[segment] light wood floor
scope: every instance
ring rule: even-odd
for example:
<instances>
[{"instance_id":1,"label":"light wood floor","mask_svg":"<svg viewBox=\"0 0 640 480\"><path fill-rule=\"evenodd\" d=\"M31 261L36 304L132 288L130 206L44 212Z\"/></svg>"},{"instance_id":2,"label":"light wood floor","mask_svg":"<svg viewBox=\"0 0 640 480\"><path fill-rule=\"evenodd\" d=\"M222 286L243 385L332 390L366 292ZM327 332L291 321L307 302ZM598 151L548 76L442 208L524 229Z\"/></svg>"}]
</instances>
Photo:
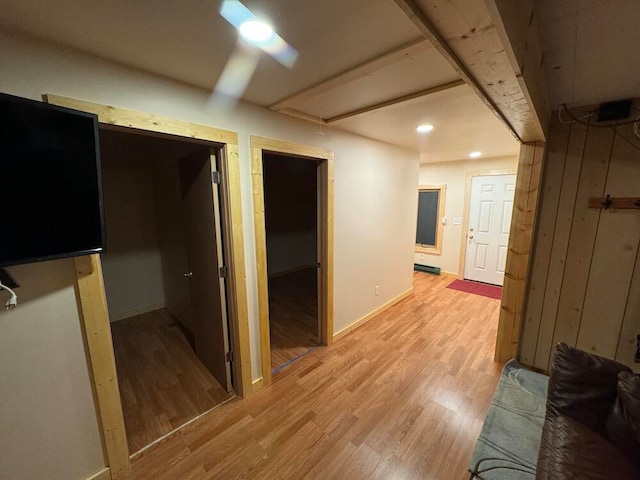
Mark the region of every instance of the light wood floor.
<instances>
[{"instance_id":1,"label":"light wood floor","mask_svg":"<svg viewBox=\"0 0 640 480\"><path fill-rule=\"evenodd\" d=\"M269 316L271 347L271 360L272 370L274 370L318 345L318 308L317 285L317 269L304 269L288 274L274 277L269 279Z\"/></svg>"},{"instance_id":2,"label":"light wood floor","mask_svg":"<svg viewBox=\"0 0 640 480\"><path fill-rule=\"evenodd\" d=\"M163 309L116 322L111 326L129 450L132 454L190 420L235 396L227 392L216 380L195 355L177 321L167 310Z\"/></svg>"},{"instance_id":3,"label":"light wood floor","mask_svg":"<svg viewBox=\"0 0 640 480\"><path fill-rule=\"evenodd\" d=\"M329 347L320 347L293 364L276 377L272 385L243 400L236 399L183 429L166 441L150 449L134 462L125 479L190 480L219 479L392 479L396 480L423 479L461 480L468 478L466 468L499 376L500 366L492 361L499 307L497 300L444 288L451 279L416 272L414 294Z\"/></svg>"}]
</instances>

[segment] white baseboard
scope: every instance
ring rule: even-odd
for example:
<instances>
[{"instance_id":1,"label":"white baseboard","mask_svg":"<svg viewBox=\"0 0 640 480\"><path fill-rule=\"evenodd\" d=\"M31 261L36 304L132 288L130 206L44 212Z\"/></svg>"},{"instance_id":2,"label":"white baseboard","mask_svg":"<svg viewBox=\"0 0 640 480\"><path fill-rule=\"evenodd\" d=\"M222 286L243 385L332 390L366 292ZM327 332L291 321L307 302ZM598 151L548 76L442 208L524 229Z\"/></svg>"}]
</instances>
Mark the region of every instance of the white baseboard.
<instances>
[{"instance_id":1,"label":"white baseboard","mask_svg":"<svg viewBox=\"0 0 640 480\"><path fill-rule=\"evenodd\" d=\"M457 273L451 272L441 271L441 275L447 277L455 278L456 279L461 278L459 274Z\"/></svg>"},{"instance_id":2,"label":"white baseboard","mask_svg":"<svg viewBox=\"0 0 640 480\"><path fill-rule=\"evenodd\" d=\"M375 317L413 293L413 286L411 288L376 309L333 335L334 342L361 326L371 319Z\"/></svg>"},{"instance_id":3,"label":"white baseboard","mask_svg":"<svg viewBox=\"0 0 640 480\"><path fill-rule=\"evenodd\" d=\"M109 467L105 467L105 468L87 478L86 480L111 480L110 468Z\"/></svg>"}]
</instances>

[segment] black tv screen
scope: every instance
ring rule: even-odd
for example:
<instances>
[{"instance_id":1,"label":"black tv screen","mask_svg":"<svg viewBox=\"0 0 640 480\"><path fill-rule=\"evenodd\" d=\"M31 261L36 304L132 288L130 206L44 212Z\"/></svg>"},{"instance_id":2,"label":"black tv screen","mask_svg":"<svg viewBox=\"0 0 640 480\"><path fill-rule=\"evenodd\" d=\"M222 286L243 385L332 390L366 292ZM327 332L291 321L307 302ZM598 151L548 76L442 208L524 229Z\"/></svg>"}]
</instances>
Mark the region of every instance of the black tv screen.
<instances>
[{"instance_id":1,"label":"black tv screen","mask_svg":"<svg viewBox=\"0 0 640 480\"><path fill-rule=\"evenodd\" d=\"M105 238L102 203L98 126L97 116L0 93L0 267L4 266L102 252L104 248Z\"/></svg>"}]
</instances>

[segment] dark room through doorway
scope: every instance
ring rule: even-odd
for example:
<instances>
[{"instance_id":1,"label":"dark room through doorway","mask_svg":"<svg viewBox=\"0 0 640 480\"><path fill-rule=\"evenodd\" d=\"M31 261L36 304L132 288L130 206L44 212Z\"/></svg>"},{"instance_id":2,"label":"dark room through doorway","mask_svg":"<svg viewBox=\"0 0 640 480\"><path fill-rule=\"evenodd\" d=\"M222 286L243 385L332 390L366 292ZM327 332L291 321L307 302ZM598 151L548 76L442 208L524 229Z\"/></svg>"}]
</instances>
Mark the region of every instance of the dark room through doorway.
<instances>
[{"instance_id":1,"label":"dark room through doorway","mask_svg":"<svg viewBox=\"0 0 640 480\"><path fill-rule=\"evenodd\" d=\"M274 374L319 345L321 337L319 315L319 233L318 222L320 206L318 174L319 161L309 158L292 157L282 154L263 152L263 170L269 309L269 325L271 356L271 370Z\"/></svg>"}]
</instances>

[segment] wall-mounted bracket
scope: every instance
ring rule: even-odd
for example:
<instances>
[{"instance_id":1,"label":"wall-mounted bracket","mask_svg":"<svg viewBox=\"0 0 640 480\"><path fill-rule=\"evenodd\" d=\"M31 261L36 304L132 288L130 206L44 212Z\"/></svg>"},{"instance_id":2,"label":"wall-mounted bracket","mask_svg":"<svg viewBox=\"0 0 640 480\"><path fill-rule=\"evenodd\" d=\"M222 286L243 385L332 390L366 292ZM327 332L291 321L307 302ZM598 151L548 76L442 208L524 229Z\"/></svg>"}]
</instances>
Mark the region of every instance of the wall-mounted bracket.
<instances>
[{"instance_id":1,"label":"wall-mounted bracket","mask_svg":"<svg viewBox=\"0 0 640 480\"><path fill-rule=\"evenodd\" d=\"M9 272L4 269L0 269L0 283L12 289L15 289L21 286L19 284L9 273Z\"/></svg>"}]
</instances>

